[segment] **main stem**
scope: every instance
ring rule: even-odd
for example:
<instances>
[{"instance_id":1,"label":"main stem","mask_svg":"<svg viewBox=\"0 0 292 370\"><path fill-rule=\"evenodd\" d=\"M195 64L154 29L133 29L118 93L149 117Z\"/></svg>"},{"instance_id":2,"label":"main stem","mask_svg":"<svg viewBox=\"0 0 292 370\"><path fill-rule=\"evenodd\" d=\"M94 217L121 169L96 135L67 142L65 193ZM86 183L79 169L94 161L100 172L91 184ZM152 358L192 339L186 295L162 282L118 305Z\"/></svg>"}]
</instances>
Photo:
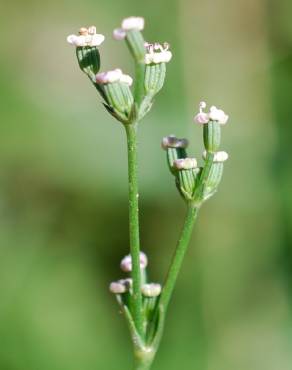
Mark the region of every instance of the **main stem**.
<instances>
[{"instance_id":1,"label":"main stem","mask_svg":"<svg viewBox=\"0 0 292 370\"><path fill-rule=\"evenodd\" d=\"M139 213L138 200L139 196L138 189L137 160L137 125L134 123L125 125L127 137L128 163L128 173L129 195L129 225L130 247L132 262L132 269L133 291L131 306L131 311L137 331L141 336L143 331L142 322L142 305L141 282L140 255L139 221Z\"/></svg>"},{"instance_id":2,"label":"main stem","mask_svg":"<svg viewBox=\"0 0 292 370\"><path fill-rule=\"evenodd\" d=\"M159 303L163 308L164 312L166 312L167 308L173 292L178 276L180 270L183 262L184 257L190 241L194 224L196 220L198 212L198 207L191 203L189 203L185 220L177 246L173 257L172 262L167 275L163 291L162 292Z\"/></svg>"}]
</instances>

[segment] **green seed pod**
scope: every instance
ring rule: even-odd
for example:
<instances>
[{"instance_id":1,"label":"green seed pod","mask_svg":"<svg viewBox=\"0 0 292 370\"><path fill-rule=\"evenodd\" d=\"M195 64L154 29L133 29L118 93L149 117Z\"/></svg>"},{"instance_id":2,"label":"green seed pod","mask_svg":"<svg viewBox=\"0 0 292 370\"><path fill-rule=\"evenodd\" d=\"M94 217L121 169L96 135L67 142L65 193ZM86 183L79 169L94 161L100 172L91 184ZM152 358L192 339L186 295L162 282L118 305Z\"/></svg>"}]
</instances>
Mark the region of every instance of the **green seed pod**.
<instances>
[{"instance_id":1,"label":"green seed pod","mask_svg":"<svg viewBox=\"0 0 292 370\"><path fill-rule=\"evenodd\" d=\"M216 121L209 121L209 122L203 125L203 134L204 144L206 151L213 152L217 151L219 148L221 140L221 130L220 123Z\"/></svg>"},{"instance_id":2,"label":"green seed pod","mask_svg":"<svg viewBox=\"0 0 292 370\"><path fill-rule=\"evenodd\" d=\"M80 68L92 81L95 81L95 76L98 72L100 68L100 55L97 47L86 46L84 47L76 47L76 54Z\"/></svg>"},{"instance_id":3,"label":"green seed pod","mask_svg":"<svg viewBox=\"0 0 292 370\"><path fill-rule=\"evenodd\" d=\"M120 82L114 82L116 83L111 83L104 85L104 92L108 102L115 112L120 113L127 119L129 118L131 113L134 100L130 89L128 85Z\"/></svg>"},{"instance_id":4,"label":"green seed pod","mask_svg":"<svg viewBox=\"0 0 292 370\"><path fill-rule=\"evenodd\" d=\"M204 200L208 199L209 198L216 192L222 178L223 172L223 167L224 167L223 163L218 163L214 162L209 173L209 175L203 189L203 196Z\"/></svg>"},{"instance_id":5,"label":"green seed pod","mask_svg":"<svg viewBox=\"0 0 292 370\"><path fill-rule=\"evenodd\" d=\"M146 65L145 70L145 78L144 82L145 90L146 94L148 94L152 96L156 95L162 88L164 83L166 72L166 64L164 63L161 63L157 64L150 64Z\"/></svg>"}]
</instances>

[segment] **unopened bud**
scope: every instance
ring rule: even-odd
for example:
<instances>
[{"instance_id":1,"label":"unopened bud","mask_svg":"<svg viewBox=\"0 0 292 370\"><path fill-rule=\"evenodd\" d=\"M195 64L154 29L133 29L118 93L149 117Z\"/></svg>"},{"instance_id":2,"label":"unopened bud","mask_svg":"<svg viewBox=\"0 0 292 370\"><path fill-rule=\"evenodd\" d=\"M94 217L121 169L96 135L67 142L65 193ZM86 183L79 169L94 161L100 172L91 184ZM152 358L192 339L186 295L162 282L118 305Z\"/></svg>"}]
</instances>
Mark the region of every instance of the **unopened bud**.
<instances>
[{"instance_id":1,"label":"unopened bud","mask_svg":"<svg viewBox=\"0 0 292 370\"><path fill-rule=\"evenodd\" d=\"M197 160L194 158L180 158L182 159L178 159L174 160L173 165L173 167L177 169L178 170L188 170L192 169L197 168Z\"/></svg>"},{"instance_id":2,"label":"unopened bud","mask_svg":"<svg viewBox=\"0 0 292 370\"><path fill-rule=\"evenodd\" d=\"M221 162L225 162L228 158L229 157L227 152L223 151L219 151L214 153L214 157L213 161L218 163ZM206 159L207 155L207 153L205 150L203 153L203 159Z\"/></svg>"},{"instance_id":3,"label":"unopened bud","mask_svg":"<svg viewBox=\"0 0 292 370\"><path fill-rule=\"evenodd\" d=\"M132 259L131 255L126 255L122 260L120 266L123 272L131 272L132 270ZM140 267L141 269L145 269L147 267L148 263L148 259L145 253L141 252L140 253Z\"/></svg>"},{"instance_id":4,"label":"unopened bud","mask_svg":"<svg viewBox=\"0 0 292 370\"><path fill-rule=\"evenodd\" d=\"M189 143L187 139L184 138L180 139L174 136L174 135L170 135L168 136L163 138L162 141L161 145L163 149L174 148L185 148L187 147Z\"/></svg>"},{"instance_id":5,"label":"unopened bud","mask_svg":"<svg viewBox=\"0 0 292 370\"><path fill-rule=\"evenodd\" d=\"M126 292L127 290L127 289L125 285L125 284L120 281L116 281L118 282L112 282L109 287L110 292L114 293L115 294L122 294Z\"/></svg>"},{"instance_id":6,"label":"unopened bud","mask_svg":"<svg viewBox=\"0 0 292 370\"><path fill-rule=\"evenodd\" d=\"M146 284L142 285L141 289L142 293L145 297L156 297L160 295L162 289L160 284L154 283L149 283L151 284Z\"/></svg>"}]
</instances>

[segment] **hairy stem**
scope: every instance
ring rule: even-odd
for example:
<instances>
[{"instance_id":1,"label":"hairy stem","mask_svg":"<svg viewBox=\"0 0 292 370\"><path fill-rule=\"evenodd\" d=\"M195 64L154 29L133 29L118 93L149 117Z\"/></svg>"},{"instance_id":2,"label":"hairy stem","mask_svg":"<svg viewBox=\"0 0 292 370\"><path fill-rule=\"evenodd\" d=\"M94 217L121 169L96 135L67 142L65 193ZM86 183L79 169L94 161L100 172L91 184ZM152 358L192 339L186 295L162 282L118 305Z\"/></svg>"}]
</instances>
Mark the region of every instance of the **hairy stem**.
<instances>
[{"instance_id":1,"label":"hairy stem","mask_svg":"<svg viewBox=\"0 0 292 370\"><path fill-rule=\"evenodd\" d=\"M198 207L191 203L189 203L185 220L177 246L172 261L171 265L169 269L159 303L163 308L165 313L166 311L173 292L177 279L180 270L182 265L185 254L189 244L192 233L193 227L197 217L198 211Z\"/></svg>"},{"instance_id":2,"label":"hairy stem","mask_svg":"<svg viewBox=\"0 0 292 370\"><path fill-rule=\"evenodd\" d=\"M128 163L128 174L129 196L129 225L130 249L132 260L132 268L133 290L131 305L131 310L136 328L137 332L141 335L143 330L142 325L142 305L141 282L140 255L139 221L139 215L138 200L139 196L138 189L137 162L137 127L135 123L125 126L127 137Z\"/></svg>"}]
</instances>

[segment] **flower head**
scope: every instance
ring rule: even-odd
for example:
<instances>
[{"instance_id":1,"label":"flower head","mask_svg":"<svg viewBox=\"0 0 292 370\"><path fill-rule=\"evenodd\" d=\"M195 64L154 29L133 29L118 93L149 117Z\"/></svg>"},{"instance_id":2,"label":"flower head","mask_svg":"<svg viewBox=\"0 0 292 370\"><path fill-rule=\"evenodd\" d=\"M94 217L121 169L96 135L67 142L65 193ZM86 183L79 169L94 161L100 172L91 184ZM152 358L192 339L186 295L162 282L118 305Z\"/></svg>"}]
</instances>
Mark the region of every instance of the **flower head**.
<instances>
[{"instance_id":1,"label":"flower head","mask_svg":"<svg viewBox=\"0 0 292 370\"><path fill-rule=\"evenodd\" d=\"M143 295L147 297L156 297L160 295L162 289L160 284L154 283L149 283L151 284L146 284L142 285L141 290Z\"/></svg>"},{"instance_id":2,"label":"flower head","mask_svg":"<svg viewBox=\"0 0 292 370\"><path fill-rule=\"evenodd\" d=\"M172 56L172 54L169 50L169 44L165 43L162 45L158 43L150 44L152 43L145 43L146 52L145 57L145 64L152 64L167 63L171 60Z\"/></svg>"},{"instance_id":3,"label":"flower head","mask_svg":"<svg viewBox=\"0 0 292 370\"><path fill-rule=\"evenodd\" d=\"M182 159L178 159L174 160L173 165L174 168L178 170L187 170L197 168L197 160L194 158L180 158Z\"/></svg>"},{"instance_id":4,"label":"flower head","mask_svg":"<svg viewBox=\"0 0 292 370\"><path fill-rule=\"evenodd\" d=\"M100 84L106 84L118 82L124 83L128 85L129 86L131 86L133 82L133 80L129 75L123 74L122 70L120 69L115 69L115 70L104 72L98 73L96 76L96 82Z\"/></svg>"},{"instance_id":5,"label":"flower head","mask_svg":"<svg viewBox=\"0 0 292 370\"><path fill-rule=\"evenodd\" d=\"M104 35L96 33L96 27L94 26L90 26L89 28L82 27L79 31L79 35L75 35L73 34L68 36L67 39L68 43L69 43L77 47L83 47L88 46L93 47L101 45L105 39Z\"/></svg>"},{"instance_id":6,"label":"flower head","mask_svg":"<svg viewBox=\"0 0 292 370\"><path fill-rule=\"evenodd\" d=\"M214 157L213 161L218 163L225 162L228 158L229 157L227 152L223 151L219 151L214 153ZM203 159L206 159L207 155L207 153L205 150L203 153Z\"/></svg>"},{"instance_id":7,"label":"flower head","mask_svg":"<svg viewBox=\"0 0 292 370\"><path fill-rule=\"evenodd\" d=\"M174 148L185 148L187 147L189 143L187 139L184 138L180 139L174 136L174 135L170 135L168 136L163 138L162 141L161 145L163 149Z\"/></svg>"},{"instance_id":8,"label":"flower head","mask_svg":"<svg viewBox=\"0 0 292 370\"><path fill-rule=\"evenodd\" d=\"M131 272L132 270L132 259L131 255L126 255L122 260L120 266L123 272ZM147 267L148 263L148 259L145 253L141 252L140 253L140 267L141 269L145 269Z\"/></svg>"},{"instance_id":9,"label":"flower head","mask_svg":"<svg viewBox=\"0 0 292 370\"><path fill-rule=\"evenodd\" d=\"M140 17L128 17L130 18L126 18L122 21L121 28L118 28L113 31L113 37L117 40L123 40L126 36L126 32L129 31L133 30L142 31L144 28L145 23L144 18Z\"/></svg>"},{"instance_id":10,"label":"flower head","mask_svg":"<svg viewBox=\"0 0 292 370\"><path fill-rule=\"evenodd\" d=\"M205 124L209 122L210 121L216 121L220 124L226 124L229 118L229 116L225 114L224 110L218 109L214 106L211 107L209 113L206 113L202 110L205 109L207 105L203 100L199 105L199 113L194 117L194 121L197 123L201 124Z\"/></svg>"}]
</instances>

